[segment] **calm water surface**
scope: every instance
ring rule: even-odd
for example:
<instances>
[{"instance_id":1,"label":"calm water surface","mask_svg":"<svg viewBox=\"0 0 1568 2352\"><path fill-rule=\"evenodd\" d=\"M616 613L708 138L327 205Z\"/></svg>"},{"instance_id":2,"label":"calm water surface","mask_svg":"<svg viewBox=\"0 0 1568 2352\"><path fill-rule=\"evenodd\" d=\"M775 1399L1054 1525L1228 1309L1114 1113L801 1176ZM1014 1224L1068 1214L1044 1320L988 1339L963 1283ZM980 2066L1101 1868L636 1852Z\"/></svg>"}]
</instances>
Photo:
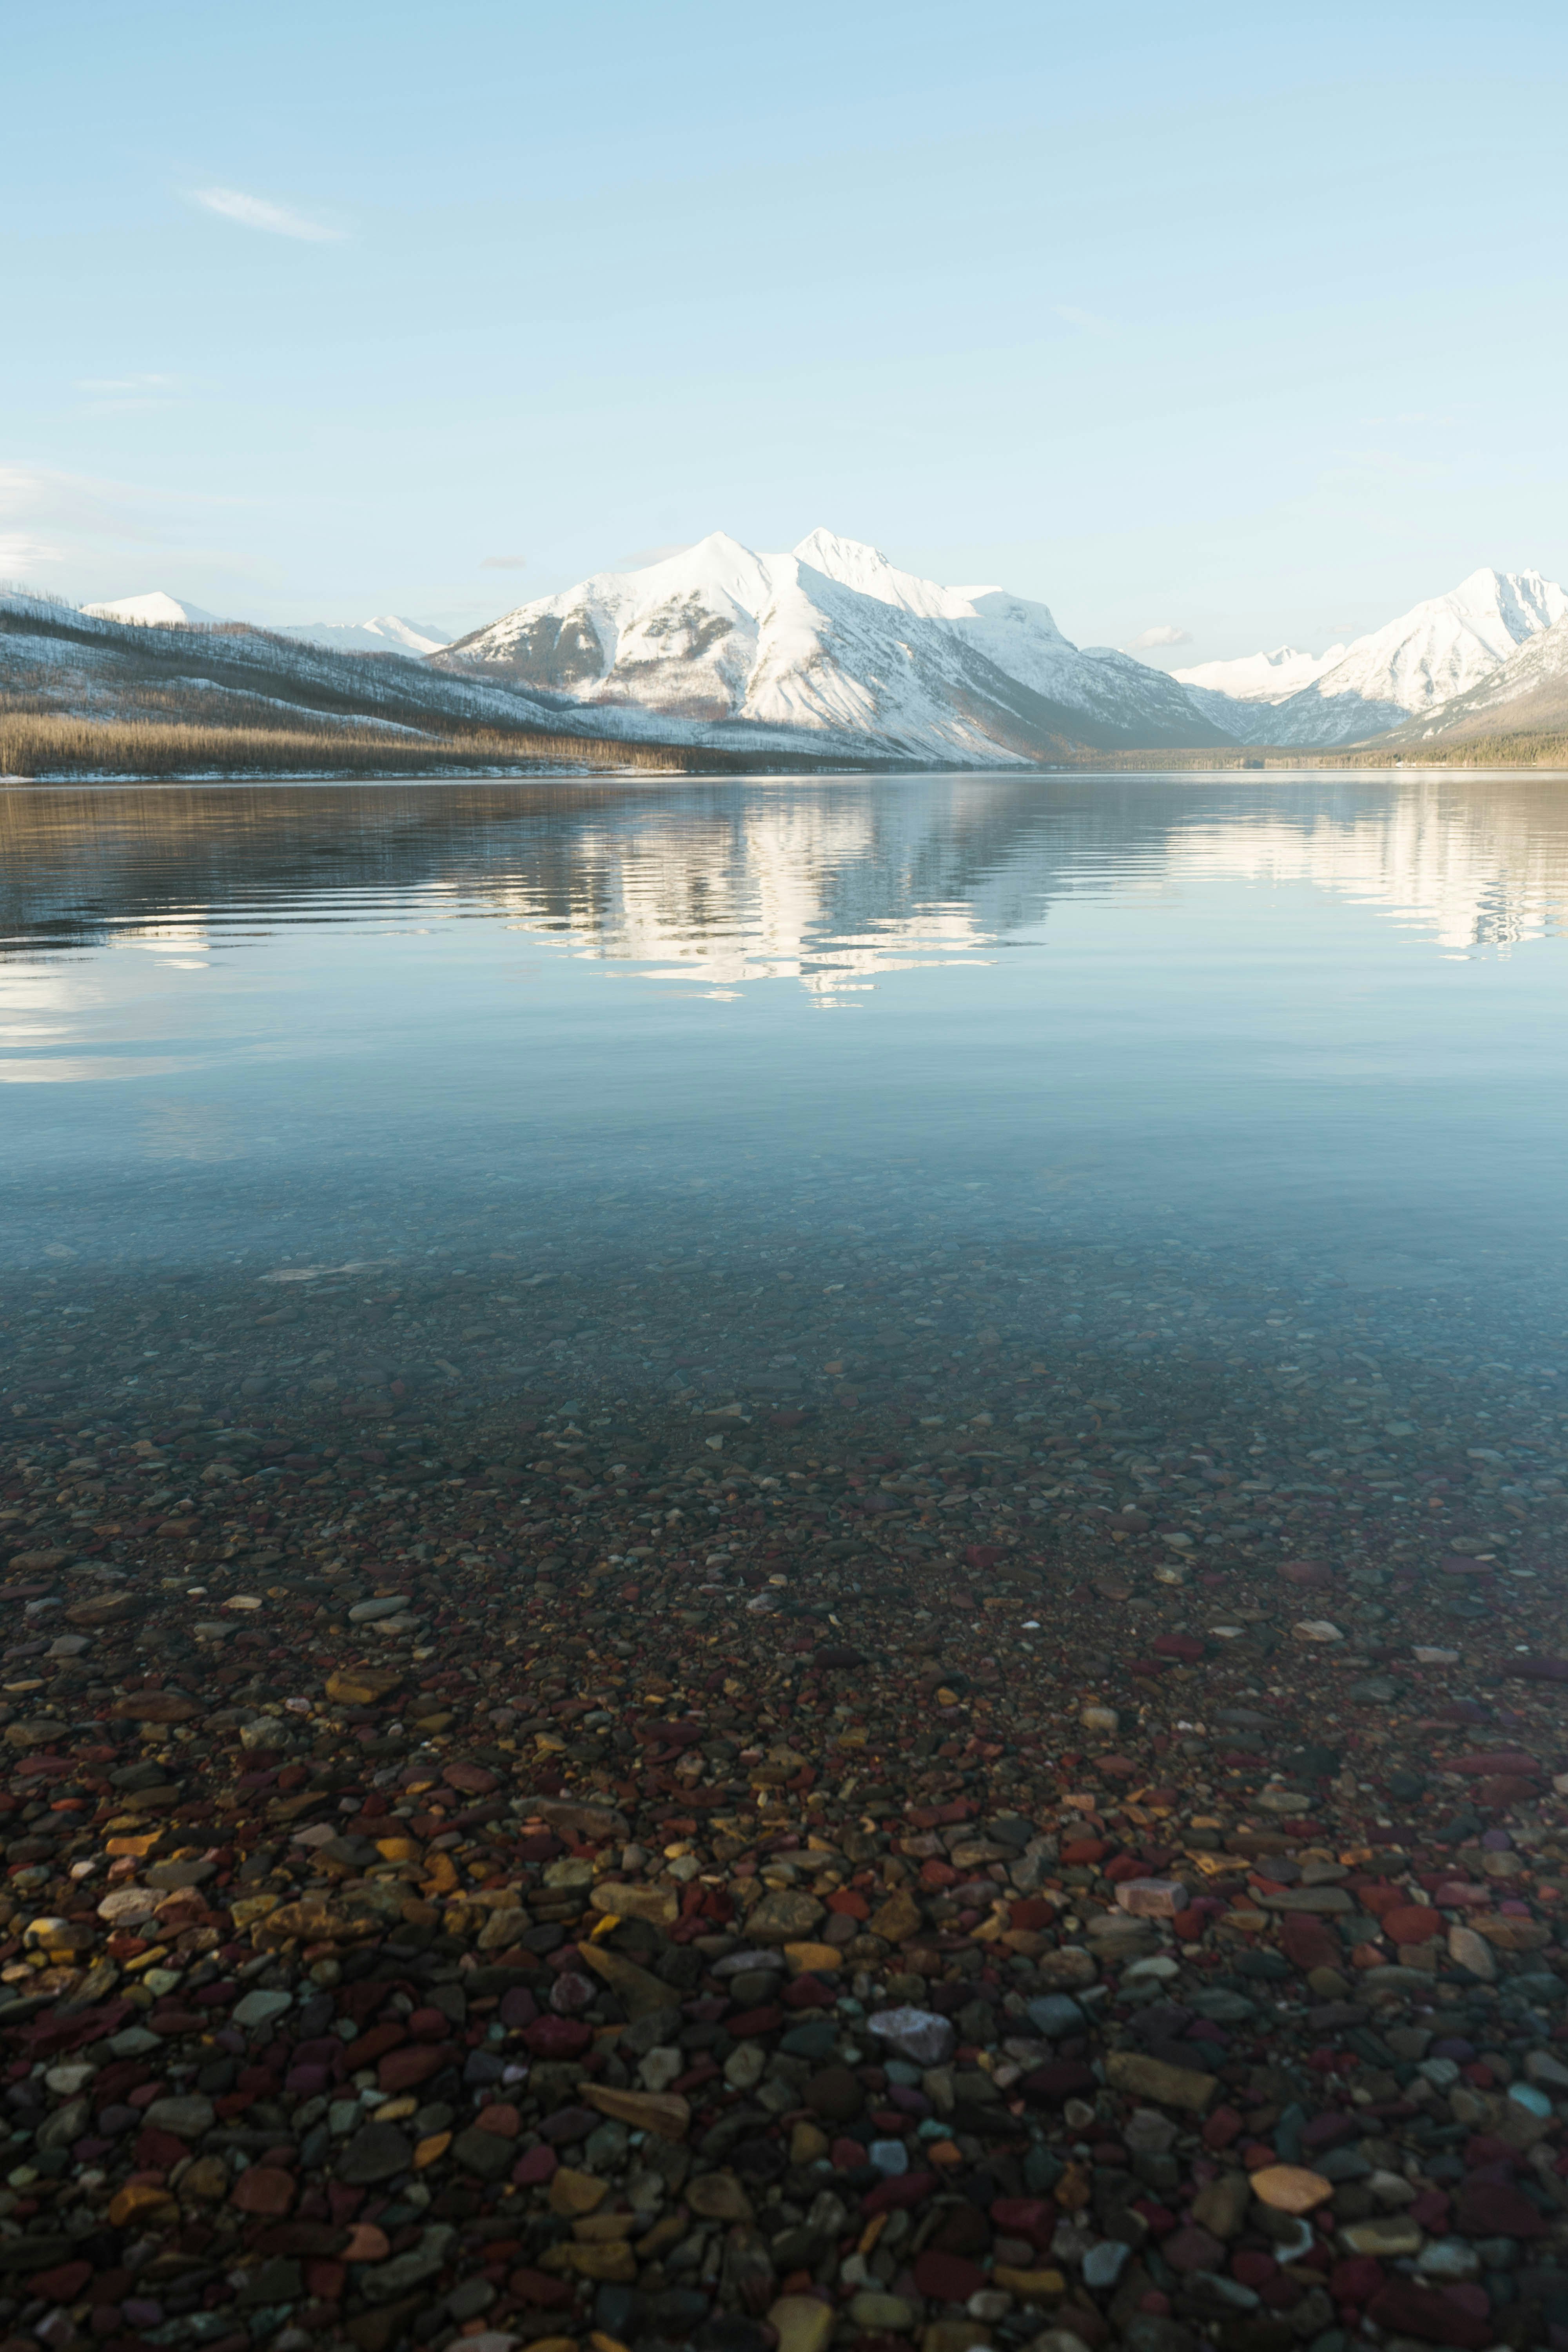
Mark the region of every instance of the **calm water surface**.
<instances>
[{"instance_id":1,"label":"calm water surface","mask_svg":"<svg viewBox=\"0 0 1568 2352\"><path fill-rule=\"evenodd\" d=\"M758 1220L790 1219L796 1249L822 1234L898 1249L903 1235L1029 1234L1157 1250L1176 1240L1264 1254L1375 1286L1473 1289L1482 1317L1529 1285L1537 1311L1562 1278L1568 1107L1568 779L1274 775L225 787L16 787L0 795L0 1192L6 1259L21 1272L77 1261L234 1265L509 1245L627 1253L745 1244Z\"/></svg>"}]
</instances>

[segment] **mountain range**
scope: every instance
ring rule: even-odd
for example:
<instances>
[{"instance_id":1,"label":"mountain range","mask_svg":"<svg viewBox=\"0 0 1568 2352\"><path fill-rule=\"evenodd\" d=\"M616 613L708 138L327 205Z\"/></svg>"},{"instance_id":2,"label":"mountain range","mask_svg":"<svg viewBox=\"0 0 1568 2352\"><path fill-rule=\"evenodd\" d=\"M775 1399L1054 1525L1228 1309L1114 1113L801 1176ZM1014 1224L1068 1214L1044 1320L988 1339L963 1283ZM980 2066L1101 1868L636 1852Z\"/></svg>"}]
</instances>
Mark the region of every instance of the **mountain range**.
<instances>
[{"instance_id":1,"label":"mountain range","mask_svg":"<svg viewBox=\"0 0 1568 2352\"><path fill-rule=\"evenodd\" d=\"M379 656L390 654L420 657L442 650L448 641L440 630L389 613L355 624L302 623L279 625L277 634L331 650Z\"/></svg>"},{"instance_id":2,"label":"mountain range","mask_svg":"<svg viewBox=\"0 0 1568 2352\"><path fill-rule=\"evenodd\" d=\"M457 641L395 614L258 632L159 592L81 608L87 628L125 640L111 667L122 695L141 657L166 677L172 659L183 659L191 688L213 685L170 648L209 635L257 676L271 666L293 679L331 659L333 707L426 709L445 726L459 706L480 720L643 742L928 764L1047 764L1097 751L1405 745L1561 725L1568 715L1568 593L1536 572L1480 571L1375 631L1316 655L1289 646L1168 673L1110 647L1078 647L1061 633L1048 606L994 584L945 586L900 569L876 549L818 529L785 554L757 553L722 532L640 570L596 573L572 588L527 603ZM0 621L0 692L29 632L19 614ZM96 635L84 641L101 705L109 646ZM56 708L71 694L55 656Z\"/></svg>"},{"instance_id":3,"label":"mountain range","mask_svg":"<svg viewBox=\"0 0 1568 2352\"><path fill-rule=\"evenodd\" d=\"M1253 742L1323 748L1365 740L1438 710L1500 670L1522 645L1568 614L1568 593L1535 571L1509 574L1481 568L1444 595L1425 601L1394 621L1316 659L1282 647L1278 654L1176 673L1204 709L1234 733L1241 722L1236 701L1250 705L1246 723ZM1277 665L1279 692L1260 688L1260 664Z\"/></svg>"},{"instance_id":4,"label":"mountain range","mask_svg":"<svg viewBox=\"0 0 1568 2352\"><path fill-rule=\"evenodd\" d=\"M994 586L944 587L901 571L870 547L817 530L788 554L758 555L722 532L640 572L596 574L575 588L526 604L432 656L434 666L508 678L527 690L584 705L635 707L696 722L742 719L794 730L830 729L857 737L887 756L921 760L1039 760L1076 742L1097 747L1223 744L1226 735L1166 674L1110 649L1078 650L1059 631L1047 607Z\"/></svg>"},{"instance_id":5,"label":"mountain range","mask_svg":"<svg viewBox=\"0 0 1568 2352\"><path fill-rule=\"evenodd\" d=\"M280 625L270 633L338 652L423 656L441 650L449 640L438 630L388 613L354 625L313 622ZM212 612L159 590L114 601L88 604L79 608L86 615L141 626L235 626Z\"/></svg>"}]
</instances>

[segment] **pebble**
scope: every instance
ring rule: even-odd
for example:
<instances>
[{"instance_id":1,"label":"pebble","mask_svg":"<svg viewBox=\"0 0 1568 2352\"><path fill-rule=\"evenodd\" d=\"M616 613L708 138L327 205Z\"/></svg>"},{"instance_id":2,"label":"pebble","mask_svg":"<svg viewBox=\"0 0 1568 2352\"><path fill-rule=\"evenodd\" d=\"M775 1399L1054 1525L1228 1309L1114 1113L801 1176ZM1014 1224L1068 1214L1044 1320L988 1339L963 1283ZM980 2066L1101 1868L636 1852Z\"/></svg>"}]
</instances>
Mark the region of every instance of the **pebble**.
<instances>
[{"instance_id":1,"label":"pebble","mask_svg":"<svg viewBox=\"0 0 1568 2352\"><path fill-rule=\"evenodd\" d=\"M1319 2173L1288 2164L1263 2167L1251 2175L1250 2185L1253 2195L1265 2206L1289 2214L1298 2215L1309 2212L1333 2195L1333 2184Z\"/></svg>"},{"instance_id":2,"label":"pebble","mask_svg":"<svg viewBox=\"0 0 1568 2352\"><path fill-rule=\"evenodd\" d=\"M1568 2294L1555 2244L1568 2074L1568 1764L1549 1668L1568 1644L1546 1578L1510 1591L1503 1554L1546 1563L1531 1502L1508 1508L1498 1465L1412 1412L1394 1487L1328 1486L1302 1391L1280 1381L1178 1426L1171 1392L1045 1349L1008 1373L1043 1418L1016 1431L1000 1379L984 1424L816 1402L743 1401L720 1425L560 1388L444 1420L394 1397L339 1416L96 1418L91 1434L26 1414L3 1465L39 1507L0 1523L16 1644L0 1791L11 1905L0 2004L10 2083L0 2211L40 2267L0 2276L0 2319L47 2344L343 2343L361 2352L684 2343L712 2352L825 2351L837 2329L925 2351L1169 2352L1282 2326L1327 2352L1337 2329L1484 2345L1525 2339L1518 2308ZM68 1464L96 1445L109 1489L72 1516ZM137 1444L160 1454L166 1517L142 1510Z\"/></svg>"}]
</instances>

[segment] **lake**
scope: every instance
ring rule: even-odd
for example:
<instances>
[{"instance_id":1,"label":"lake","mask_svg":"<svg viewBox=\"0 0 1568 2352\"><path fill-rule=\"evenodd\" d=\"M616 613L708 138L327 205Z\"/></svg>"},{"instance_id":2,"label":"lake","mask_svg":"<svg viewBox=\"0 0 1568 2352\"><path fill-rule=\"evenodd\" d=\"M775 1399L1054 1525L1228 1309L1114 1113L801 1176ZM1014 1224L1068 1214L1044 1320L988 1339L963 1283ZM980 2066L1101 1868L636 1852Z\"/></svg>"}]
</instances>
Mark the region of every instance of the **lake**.
<instances>
[{"instance_id":1,"label":"lake","mask_svg":"<svg viewBox=\"0 0 1568 2352\"><path fill-rule=\"evenodd\" d=\"M55 1313L62 1286L98 1286L74 1312L117 1315L150 1283L382 1282L432 1267L508 1298L517 1322L438 1377L465 1397L500 1396L566 1354L578 1383L682 1390L681 1346L713 1312L703 1285L763 1268L825 1303L823 1332L752 1352L784 1392L942 1381L1073 1342L1110 1365L1235 1354L1203 1282L1241 1285L1240 1322L1282 1361L1265 1297L1375 1308L1406 1352L1458 1341L1551 1387L1561 1359L1568 1090L1568 792L1551 777L1280 772L1212 775L17 787L0 793L0 1103L6 1281ZM991 1341L924 1314L847 1376L823 1370L843 1289L974 1255L1011 1254L1024 1285ZM66 1344L67 1358L13 1360L30 1403L52 1409L110 1386L234 1396L237 1361ZM296 1400L353 1373L268 1360L245 1393ZM568 1281L587 1342L531 1320L531 1303ZM1024 1295L1072 1265L1076 1301ZM628 1283L652 1341L626 1337ZM1143 1286L1185 1283L1155 1311Z\"/></svg>"}]
</instances>

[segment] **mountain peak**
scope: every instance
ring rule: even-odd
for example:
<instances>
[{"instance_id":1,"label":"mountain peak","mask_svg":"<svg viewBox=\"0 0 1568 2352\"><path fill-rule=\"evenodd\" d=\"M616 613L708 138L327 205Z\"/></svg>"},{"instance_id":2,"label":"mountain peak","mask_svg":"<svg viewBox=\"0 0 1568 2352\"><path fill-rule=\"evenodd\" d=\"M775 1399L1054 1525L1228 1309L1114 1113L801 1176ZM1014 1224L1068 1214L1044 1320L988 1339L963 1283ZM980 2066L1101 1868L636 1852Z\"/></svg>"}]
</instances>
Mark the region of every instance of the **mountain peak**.
<instances>
[{"instance_id":1,"label":"mountain peak","mask_svg":"<svg viewBox=\"0 0 1568 2352\"><path fill-rule=\"evenodd\" d=\"M1200 705L1235 733L1246 732L1249 719L1228 714L1214 696L1253 704L1249 728L1254 740L1315 746L1364 740L1424 716L1477 688L1525 644L1568 614L1568 593L1534 570L1510 574L1483 565L1446 593L1423 600L1396 618L1315 660L1297 656L1305 671L1265 654L1175 672L1182 683L1201 692Z\"/></svg>"},{"instance_id":2,"label":"mountain peak","mask_svg":"<svg viewBox=\"0 0 1568 2352\"><path fill-rule=\"evenodd\" d=\"M338 652L380 655L395 654L417 659L442 649L448 640L436 630L395 614L382 614L353 625L316 622L279 625L277 634Z\"/></svg>"},{"instance_id":3,"label":"mountain peak","mask_svg":"<svg viewBox=\"0 0 1568 2352\"><path fill-rule=\"evenodd\" d=\"M1077 654L1042 604L994 589L956 590L900 569L879 550L819 527L788 554L753 552L721 530L663 562L633 572L596 573L569 588L519 607L435 657L443 668L490 666L524 688L593 704L631 704L690 723L746 723L831 733L896 756L1009 764L1056 754L1066 741L1187 743L1226 740L1162 673L1126 659L1114 667Z\"/></svg>"},{"instance_id":4,"label":"mountain peak","mask_svg":"<svg viewBox=\"0 0 1568 2352\"><path fill-rule=\"evenodd\" d=\"M121 599L85 604L79 609L89 617L107 619L143 626L195 626L218 624L219 616L195 604L175 598L162 591L153 591Z\"/></svg>"}]
</instances>

